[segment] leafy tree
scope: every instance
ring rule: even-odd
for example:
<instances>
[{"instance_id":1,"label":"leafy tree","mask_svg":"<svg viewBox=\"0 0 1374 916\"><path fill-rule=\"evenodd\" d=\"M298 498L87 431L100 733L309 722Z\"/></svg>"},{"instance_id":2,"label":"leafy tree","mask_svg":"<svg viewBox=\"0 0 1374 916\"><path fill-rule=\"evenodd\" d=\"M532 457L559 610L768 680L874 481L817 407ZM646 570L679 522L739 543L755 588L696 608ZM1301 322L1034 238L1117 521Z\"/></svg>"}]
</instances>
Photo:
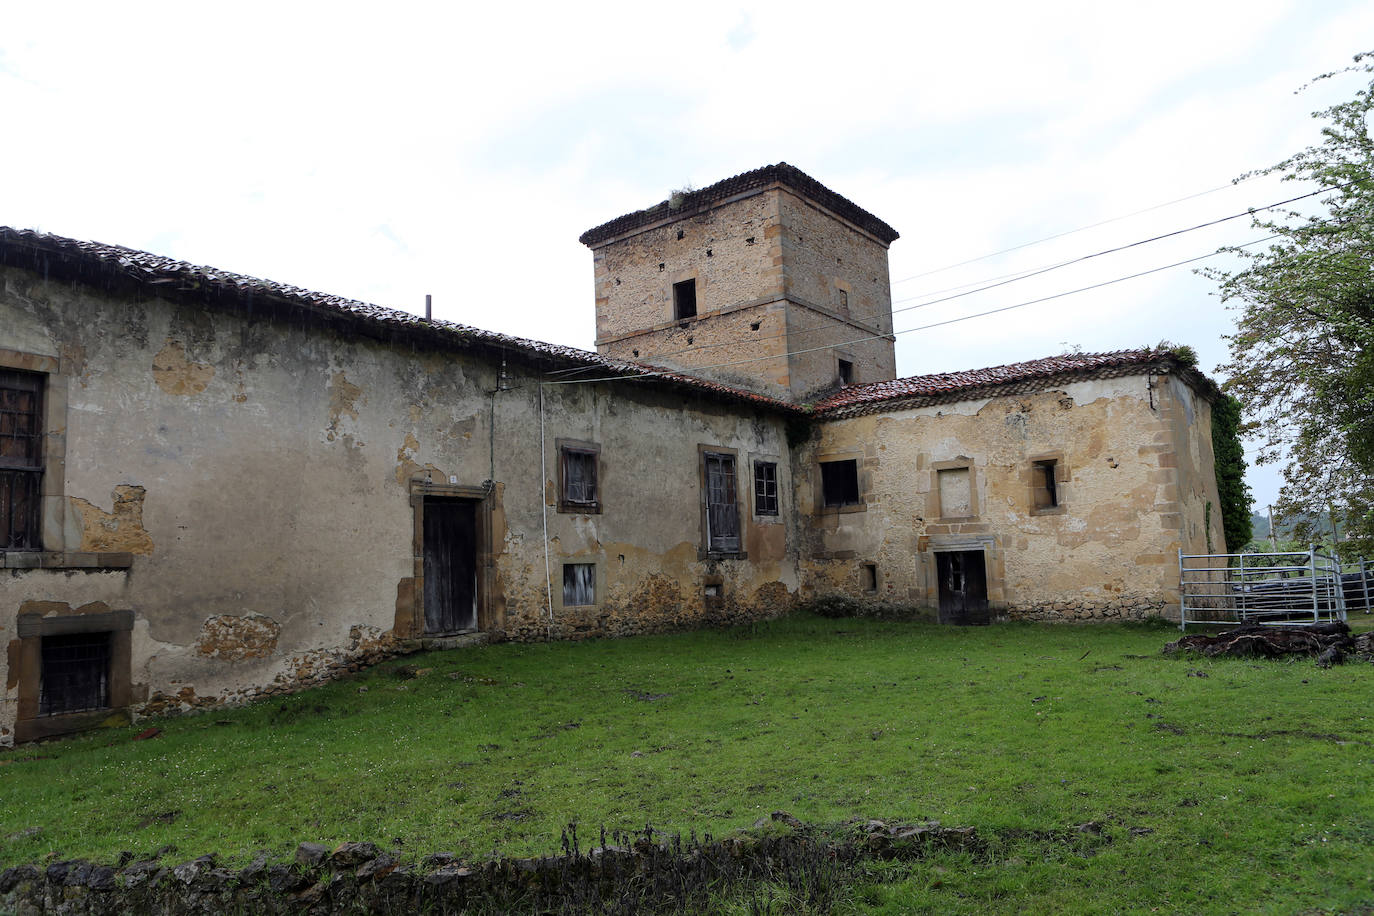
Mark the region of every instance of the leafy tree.
<instances>
[{"instance_id":1,"label":"leafy tree","mask_svg":"<svg viewBox=\"0 0 1374 916\"><path fill-rule=\"evenodd\" d=\"M1288 459L1279 507L1284 517L1319 517L1329 509L1346 541L1341 546L1344 554L1374 556L1374 142L1370 135L1374 88L1374 51L1355 56L1353 66L1317 77L1320 81L1346 73L1360 73L1363 86L1351 99L1313 114L1323 122L1322 141L1259 173L1278 173L1286 180L1312 182L1328 190L1319 198L1324 212L1281 211L1253 223L1274 237L1266 250L1223 249L1243 260L1238 270L1203 272L1220 283L1220 295L1239 311L1235 334L1229 335L1230 361L1220 369L1231 376L1224 387L1244 403L1249 418L1242 431L1260 441L1259 464Z\"/></svg>"},{"instance_id":2,"label":"leafy tree","mask_svg":"<svg viewBox=\"0 0 1374 916\"><path fill-rule=\"evenodd\" d=\"M1212 435L1216 474L1225 540L1228 551L1238 552L1253 539L1253 527L1251 513L1253 499L1244 477L1246 463L1240 437L1242 406L1234 396L1228 396L1213 405L1212 416Z\"/></svg>"}]
</instances>

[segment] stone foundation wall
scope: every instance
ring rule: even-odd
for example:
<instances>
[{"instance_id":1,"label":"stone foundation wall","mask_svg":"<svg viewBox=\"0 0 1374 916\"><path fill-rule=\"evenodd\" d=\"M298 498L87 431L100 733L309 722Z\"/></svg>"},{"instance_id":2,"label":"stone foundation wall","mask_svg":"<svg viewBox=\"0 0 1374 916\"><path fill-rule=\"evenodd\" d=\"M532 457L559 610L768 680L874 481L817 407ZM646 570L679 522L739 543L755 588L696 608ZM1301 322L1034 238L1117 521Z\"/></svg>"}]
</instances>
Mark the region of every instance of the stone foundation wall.
<instances>
[{"instance_id":1,"label":"stone foundation wall","mask_svg":"<svg viewBox=\"0 0 1374 916\"><path fill-rule=\"evenodd\" d=\"M1177 605L1168 603L1156 597L1142 596L1123 596L1105 600L1089 598L1073 598L1031 606L1012 606L999 613L1011 620L1041 622L1137 621L1152 617L1162 617L1168 619L1177 619Z\"/></svg>"}]
</instances>

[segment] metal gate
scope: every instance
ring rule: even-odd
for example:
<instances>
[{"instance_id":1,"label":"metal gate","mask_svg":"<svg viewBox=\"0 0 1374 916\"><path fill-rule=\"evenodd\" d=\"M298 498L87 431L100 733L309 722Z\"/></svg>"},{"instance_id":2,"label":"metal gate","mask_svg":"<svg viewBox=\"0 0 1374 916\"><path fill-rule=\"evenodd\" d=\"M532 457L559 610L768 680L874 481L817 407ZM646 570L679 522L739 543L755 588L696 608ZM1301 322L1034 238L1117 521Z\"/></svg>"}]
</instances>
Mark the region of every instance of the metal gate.
<instances>
[{"instance_id":1,"label":"metal gate","mask_svg":"<svg viewBox=\"0 0 1374 916\"><path fill-rule=\"evenodd\" d=\"M1180 629L1185 629L1190 624L1233 625L1246 623L1278 626L1346 620L1345 589L1338 560L1312 548L1307 552L1193 555L1179 554L1180 584Z\"/></svg>"}]
</instances>

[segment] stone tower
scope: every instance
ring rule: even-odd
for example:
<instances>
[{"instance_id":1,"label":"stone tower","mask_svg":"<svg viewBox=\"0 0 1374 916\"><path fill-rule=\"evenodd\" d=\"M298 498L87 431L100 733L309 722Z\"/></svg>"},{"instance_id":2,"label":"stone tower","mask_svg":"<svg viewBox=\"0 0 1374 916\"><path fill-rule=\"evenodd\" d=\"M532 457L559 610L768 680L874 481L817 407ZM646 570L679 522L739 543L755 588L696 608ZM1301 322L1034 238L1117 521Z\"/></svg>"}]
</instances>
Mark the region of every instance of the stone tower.
<instances>
[{"instance_id":1,"label":"stone tower","mask_svg":"<svg viewBox=\"0 0 1374 916\"><path fill-rule=\"evenodd\" d=\"M594 251L597 349L604 355L678 369L779 398L800 401L840 385L873 382L896 377L887 251L899 234L886 223L784 162L735 176L700 190L675 192L670 199L588 230L579 239Z\"/></svg>"}]
</instances>

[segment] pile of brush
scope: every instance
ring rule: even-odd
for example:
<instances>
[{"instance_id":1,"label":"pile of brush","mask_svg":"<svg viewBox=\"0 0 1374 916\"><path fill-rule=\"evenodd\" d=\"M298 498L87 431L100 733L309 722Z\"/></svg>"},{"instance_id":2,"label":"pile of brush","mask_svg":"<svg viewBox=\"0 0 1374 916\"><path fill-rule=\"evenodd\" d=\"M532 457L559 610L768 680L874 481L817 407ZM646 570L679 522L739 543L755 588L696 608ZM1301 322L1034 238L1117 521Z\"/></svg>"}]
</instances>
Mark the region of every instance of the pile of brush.
<instances>
[{"instance_id":1,"label":"pile of brush","mask_svg":"<svg viewBox=\"0 0 1374 916\"><path fill-rule=\"evenodd\" d=\"M1214 635L1197 634L1183 637L1166 645L1164 654L1195 653L1208 657L1279 658L1297 655L1315 657L1318 666L1324 668L1351 660L1374 662L1374 632L1366 632L1354 637L1345 621L1303 626L1276 626L1246 625Z\"/></svg>"}]
</instances>

